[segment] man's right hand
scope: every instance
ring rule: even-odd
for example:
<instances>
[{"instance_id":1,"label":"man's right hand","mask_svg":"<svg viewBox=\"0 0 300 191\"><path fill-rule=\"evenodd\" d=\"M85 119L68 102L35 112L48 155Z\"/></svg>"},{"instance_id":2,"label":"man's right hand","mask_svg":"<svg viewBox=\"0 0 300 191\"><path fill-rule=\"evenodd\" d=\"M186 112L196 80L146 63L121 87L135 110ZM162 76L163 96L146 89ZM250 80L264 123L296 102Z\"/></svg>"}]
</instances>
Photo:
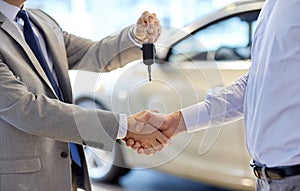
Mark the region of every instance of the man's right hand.
<instances>
[{"instance_id":1,"label":"man's right hand","mask_svg":"<svg viewBox=\"0 0 300 191\"><path fill-rule=\"evenodd\" d=\"M176 135L180 133L188 131L187 130L185 124L180 111L177 111L167 115L155 112L149 111L144 111L139 113L140 114L136 116L136 122L135 129L134 129L136 132L145 131L145 127L150 125L152 128L160 130L161 133L168 139L170 139ZM143 153L148 154L149 152L144 149L139 141L133 138L130 138L126 139L126 145L133 148L135 151L136 149L139 154Z\"/></svg>"},{"instance_id":2,"label":"man's right hand","mask_svg":"<svg viewBox=\"0 0 300 191\"><path fill-rule=\"evenodd\" d=\"M168 144L169 140L170 139L166 136L154 126L148 123L144 123L141 119L141 121L137 121L138 118L143 116L144 113L147 113L147 111L142 111L130 117L128 117L128 129L126 137L123 139L126 143L126 145L131 147L134 150L138 151L139 154L143 154L150 155L162 150L164 146L164 145Z\"/></svg>"},{"instance_id":3,"label":"man's right hand","mask_svg":"<svg viewBox=\"0 0 300 191\"><path fill-rule=\"evenodd\" d=\"M170 114L165 114L149 111L145 111L144 114L137 118L138 123L139 122L146 123L150 124L158 129L165 135L169 138L173 137L179 133L187 131L181 112L179 111L174 112Z\"/></svg>"}]
</instances>

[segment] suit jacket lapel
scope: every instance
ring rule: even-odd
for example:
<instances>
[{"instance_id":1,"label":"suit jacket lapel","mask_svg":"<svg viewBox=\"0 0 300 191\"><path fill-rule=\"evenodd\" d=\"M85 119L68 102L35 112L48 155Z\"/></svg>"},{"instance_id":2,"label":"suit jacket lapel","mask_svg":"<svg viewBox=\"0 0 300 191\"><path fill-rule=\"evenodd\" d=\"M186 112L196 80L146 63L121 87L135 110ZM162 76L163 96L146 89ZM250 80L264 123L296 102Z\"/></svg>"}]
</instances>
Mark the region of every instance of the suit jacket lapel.
<instances>
[{"instance_id":1,"label":"suit jacket lapel","mask_svg":"<svg viewBox=\"0 0 300 191\"><path fill-rule=\"evenodd\" d=\"M66 51L61 48L65 48L64 43L59 40L57 35L54 31L57 26L50 27L45 21L39 18L39 17L32 13L35 10L29 10L28 12L30 17L34 23L41 31L39 31L43 33L46 44L50 50L54 67L54 68L56 72L59 83L59 85L62 91L65 101L71 103L72 101L71 86L68 75L68 64L63 61L66 56L63 53Z\"/></svg>"},{"instance_id":2,"label":"suit jacket lapel","mask_svg":"<svg viewBox=\"0 0 300 191\"><path fill-rule=\"evenodd\" d=\"M4 15L0 13L0 22L2 22L4 23L0 26L21 46L27 55L37 72L51 89L53 91L54 95L56 95L54 90L53 89L51 84L41 66L35 56L31 50L28 46L24 38L19 31L19 30L16 25L15 25L8 20Z\"/></svg>"}]
</instances>

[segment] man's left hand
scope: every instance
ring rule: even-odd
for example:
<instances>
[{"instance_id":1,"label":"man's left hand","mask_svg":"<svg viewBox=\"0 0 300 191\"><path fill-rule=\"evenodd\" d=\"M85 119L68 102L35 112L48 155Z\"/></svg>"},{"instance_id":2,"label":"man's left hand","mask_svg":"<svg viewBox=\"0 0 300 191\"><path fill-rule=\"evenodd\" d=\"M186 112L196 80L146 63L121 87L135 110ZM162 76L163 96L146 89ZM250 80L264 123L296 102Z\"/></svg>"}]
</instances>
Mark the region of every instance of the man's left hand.
<instances>
[{"instance_id":1,"label":"man's left hand","mask_svg":"<svg viewBox=\"0 0 300 191\"><path fill-rule=\"evenodd\" d=\"M145 11L138 20L134 27L132 32L133 34L133 38L140 43L149 42L156 42L159 37L161 32L161 28L160 23L155 13L150 13L146 11Z\"/></svg>"}]
</instances>

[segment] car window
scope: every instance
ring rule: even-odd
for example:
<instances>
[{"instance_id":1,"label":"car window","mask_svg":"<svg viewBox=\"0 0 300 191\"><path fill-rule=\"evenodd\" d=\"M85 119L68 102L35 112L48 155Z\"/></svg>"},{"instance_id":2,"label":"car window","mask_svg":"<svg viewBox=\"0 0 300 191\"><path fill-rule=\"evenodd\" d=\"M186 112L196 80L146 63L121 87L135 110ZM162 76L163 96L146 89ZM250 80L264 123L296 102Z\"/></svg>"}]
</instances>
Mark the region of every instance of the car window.
<instances>
[{"instance_id":1,"label":"car window","mask_svg":"<svg viewBox=\"0 0 300 191\"><path fill-rule=\"evenodd\" d=\"M258 14L247 13L230 17L214 23L204 28L199 30L193 34L186 38L180 41L173 46L169 55L169 61L176 61L199 60L245 60L250 59L250 50L253 32Z\"/></svg>"}]
</instances>

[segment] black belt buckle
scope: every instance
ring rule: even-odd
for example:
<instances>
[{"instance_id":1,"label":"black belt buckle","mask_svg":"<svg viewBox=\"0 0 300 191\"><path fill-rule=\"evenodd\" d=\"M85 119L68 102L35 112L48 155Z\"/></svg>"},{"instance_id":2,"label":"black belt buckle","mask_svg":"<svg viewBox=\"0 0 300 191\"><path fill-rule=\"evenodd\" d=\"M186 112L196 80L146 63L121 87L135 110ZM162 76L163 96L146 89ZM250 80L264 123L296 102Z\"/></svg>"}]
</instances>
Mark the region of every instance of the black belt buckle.
<instances>
[{"instance_id":1,"label":"black belt buckle","mask_svg":"<svg viewBox=\"0 0 300 191\"><path fill-rule=\"evenodd\" d=\"M265 176L265 178L273 180L277 180L281 179L285 177L284 172L283 173L280 169L276 169L268 168L266 166L265 171L266 178ZM254 175L258 178L260 179L264 177L262 170L263 172L263 168L259 166L253 162L251 160L250 166L252 167Z\"/></svg>"},{"instance_id":2,"label":"black belt buckle","mask_svg":"<svg viewBox=\"0 0 300 191\"><path fill-rule=\"evenodd\" d=\"M255 166L253 167L252 167L254 175L258 178L260 179L261 177L260 171L257 169L259 167Z\"/></svg>"},{"instance_id":3,"label":"black belt buckle","mask_svg":"<svg viewBox=\"0 0 300 191\"><path fill-rule=\"evenodd\" d=\"M261 177L261 168L258 166L251 160L250 165L252 169L255 176L260 179Z\"/></svg>"}]
</instances>

